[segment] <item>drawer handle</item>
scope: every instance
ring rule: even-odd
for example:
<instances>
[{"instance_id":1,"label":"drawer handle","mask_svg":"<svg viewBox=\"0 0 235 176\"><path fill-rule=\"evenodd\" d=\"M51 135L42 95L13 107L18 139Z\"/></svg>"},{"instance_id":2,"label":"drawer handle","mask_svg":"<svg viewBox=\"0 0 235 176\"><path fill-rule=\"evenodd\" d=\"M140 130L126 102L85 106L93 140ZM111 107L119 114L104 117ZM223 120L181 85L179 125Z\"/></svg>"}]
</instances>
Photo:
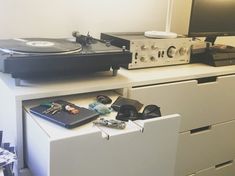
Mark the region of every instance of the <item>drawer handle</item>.
<instances>
[{"instance_id":1,"label":"drawer handle","mask_svg":"<svg viewBox=\"0 0 235 176\"><path fill-rule=\"evenodd\" d=\"M211 130L211 126L204 126L206 127L202 127L195 129L190 130L190 133L193 134L199 133L204 131Z\"/></svg>"},{"instance_id":2,"label":"drawer handle","mask_svg":"<svg viewBox=\"0 0 235 176\"><path fill-rule=\"evenodd\" d=\"M217 169L228 166L229 165L233 163L233 160L231 160L217 165L214 167Z\"/></svg>"},{"instance_id":3,"label":"drawer handle","mask_svg":"<svg viewBox=\"0 0 235 176\"><path fill-rule=\"evenodd\" d=\"M201 78L197 79L198 84L202 84L206 83L215 82L217 81L217 77L215 76L211 76L213 77L209 77Z\"/></svg>"}]
</instances>

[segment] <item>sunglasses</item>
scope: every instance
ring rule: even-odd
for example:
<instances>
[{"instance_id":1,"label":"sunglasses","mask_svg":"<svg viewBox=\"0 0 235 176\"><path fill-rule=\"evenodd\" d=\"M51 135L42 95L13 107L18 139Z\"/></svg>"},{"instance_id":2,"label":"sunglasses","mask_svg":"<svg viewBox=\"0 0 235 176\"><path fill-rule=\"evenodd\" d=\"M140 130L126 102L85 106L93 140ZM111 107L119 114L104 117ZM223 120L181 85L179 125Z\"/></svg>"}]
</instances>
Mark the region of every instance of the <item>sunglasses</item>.
<instances>
[{"instance_id":1,"label":"sunglasses","mask_svg":"<svg viewBox=\"0 0 235 176\"><path fill-rule=\"evenodd\" d=\"M142 113L139 113L136 108L132 105L122 105L119 110L116 117L117 120L126 121L133 120L131 121L138 120L142 120L154 118L159 117L161 117L160 107L159 107L156 105L149 105L145 106L145 107Z\"/></svg>"}]
</instances>

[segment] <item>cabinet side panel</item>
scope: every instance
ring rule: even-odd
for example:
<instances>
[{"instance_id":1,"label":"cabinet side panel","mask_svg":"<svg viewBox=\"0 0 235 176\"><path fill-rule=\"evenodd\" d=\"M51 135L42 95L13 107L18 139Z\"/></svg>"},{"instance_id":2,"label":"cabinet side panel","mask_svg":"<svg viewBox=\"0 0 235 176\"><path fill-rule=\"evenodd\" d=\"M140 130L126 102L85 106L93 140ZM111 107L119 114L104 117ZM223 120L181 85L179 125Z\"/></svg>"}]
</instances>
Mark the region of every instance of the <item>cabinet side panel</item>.
<instances>
[{"instance_id":1,"label":"cabinet side panel","mask_svg":"<svg viewBox=\"0 0 235 176\"><path fill-rule=\"evenodd\" d=\"M49 160L49 153L50 151L49 146L50 144L49 137L40 127L33 119L29 114L25 113L24 116L24 126L25 152L25 160L26 164L34 176L49 176L49 167L50 169Z\"/></svg>"}]
</instances>

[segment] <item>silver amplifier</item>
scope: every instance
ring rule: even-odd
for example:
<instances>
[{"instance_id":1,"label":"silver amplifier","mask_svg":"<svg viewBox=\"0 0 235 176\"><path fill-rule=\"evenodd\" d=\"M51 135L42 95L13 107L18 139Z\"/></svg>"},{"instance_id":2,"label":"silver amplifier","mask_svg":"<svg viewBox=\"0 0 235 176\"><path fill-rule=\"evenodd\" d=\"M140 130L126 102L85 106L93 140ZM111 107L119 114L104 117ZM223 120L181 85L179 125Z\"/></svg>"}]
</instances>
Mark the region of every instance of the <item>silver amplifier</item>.
<instances>
[{"instance_id":1,"label":"silver amplifier","mask_svg":"<svg viewBox=\"0 0 235 176\"><path fill-rule=\"evenodd\" d=\"M101 33L101 39L111 43L113 45L120 47L124 47L129 50L132 54L132 62L124 67L131 69L141 68L154 67L172 65L182 64L186 64L190 62L191 49L192 43L192 39L185 37L179 37L172 39L158 39L148 38L144 36L144 33Z\"/></svg>"}]
</instances>

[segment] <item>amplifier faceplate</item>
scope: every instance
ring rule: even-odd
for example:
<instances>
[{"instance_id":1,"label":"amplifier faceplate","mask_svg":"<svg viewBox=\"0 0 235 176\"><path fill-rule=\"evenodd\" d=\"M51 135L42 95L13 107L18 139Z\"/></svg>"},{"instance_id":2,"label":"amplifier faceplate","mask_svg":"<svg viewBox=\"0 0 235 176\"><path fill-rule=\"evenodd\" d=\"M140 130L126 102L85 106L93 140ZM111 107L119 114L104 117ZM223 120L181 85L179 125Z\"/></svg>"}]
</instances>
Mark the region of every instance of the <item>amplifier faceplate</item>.
<instances>
[{"instance_id":1,"label":"amplifier faceplate","mask_svg":"<svg viewBox=\"0 0 235 176\"><path fill-rule=\"evenodd\" d=\"M120 47L125 46L132 54L132 62L124 67L131 69L140 68L153 67L170 65L185 64L189 63L190 61L191 50L192 40L191 38L182 37L173 39L155 39L144 37L144 33L101 33L101 39L109 41L113 45L119 46Z\"/></svg>"}]
</instances>

